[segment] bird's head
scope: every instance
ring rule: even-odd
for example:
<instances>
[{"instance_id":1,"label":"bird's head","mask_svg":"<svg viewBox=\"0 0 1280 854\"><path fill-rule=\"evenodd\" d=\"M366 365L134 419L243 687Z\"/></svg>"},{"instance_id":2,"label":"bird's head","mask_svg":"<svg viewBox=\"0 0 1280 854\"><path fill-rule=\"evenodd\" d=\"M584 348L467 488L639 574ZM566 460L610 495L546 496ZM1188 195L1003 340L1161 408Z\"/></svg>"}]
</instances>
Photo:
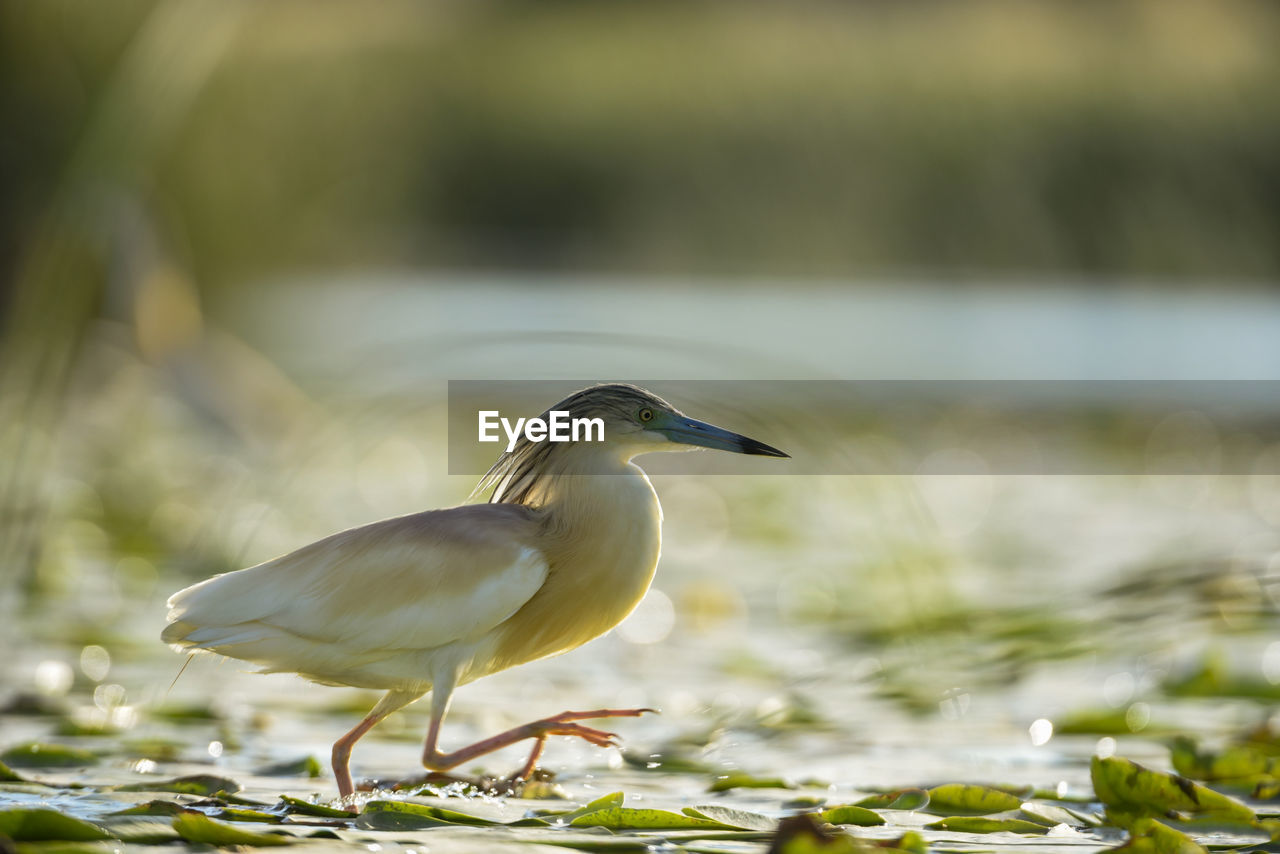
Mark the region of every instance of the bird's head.
<instances>
[{"instance_id":1,"label":"bird's head","mask_svg":"<svg viewBox=\"0 0 1280 854\"><path fill-rule=\"evenodd\" d=\"M660 398L634 385L607 384L590 387L567 397L542 414L541 421L550 423L554 413L566 413L569 420L599 421L600 431L587 424L581 441L564 442L532 441L525 435L495 462L477 487L477 493L493 485L492 502L538 504L545 500L557 478L565 474L591 474L622 470L615 467L642 453L710 448L754 455L789 457L783 452L761 442L687 417Z\"/></svg>"},{"instance_id":2,"label":"bird's head","mask_svg":"<svg viewBox=\"0 0 1280 854\"><path fill-rule=\"evenodd\" d=\"M626 384L602 384L579 391L554 406L551 411L568 411L571 418L601 419L604 427L604 442L630 456L657 451L678 451L708 448L744 454L787 458L788 454L761 442L686 416L661 398L639 387Z\"/></svg>"}]
</instances>

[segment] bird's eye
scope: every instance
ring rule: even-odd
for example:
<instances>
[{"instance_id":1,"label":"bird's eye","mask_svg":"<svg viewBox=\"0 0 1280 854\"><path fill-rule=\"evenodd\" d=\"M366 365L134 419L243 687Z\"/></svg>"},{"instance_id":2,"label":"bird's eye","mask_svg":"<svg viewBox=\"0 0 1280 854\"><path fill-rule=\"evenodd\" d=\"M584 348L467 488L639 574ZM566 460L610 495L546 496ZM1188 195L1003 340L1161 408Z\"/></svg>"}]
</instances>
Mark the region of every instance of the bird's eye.
<instances>
[{"instance_id":1,"label":"bird's eye","mask_svg":"<svg viewBox=\"0 0 1280 854\"><path fill-rule=\"evenodd\" d=\"M654 416L653 410L646 408L639 410L639 419L643 422L648 422L652 420Z\"/></svg>"}]
</instances>

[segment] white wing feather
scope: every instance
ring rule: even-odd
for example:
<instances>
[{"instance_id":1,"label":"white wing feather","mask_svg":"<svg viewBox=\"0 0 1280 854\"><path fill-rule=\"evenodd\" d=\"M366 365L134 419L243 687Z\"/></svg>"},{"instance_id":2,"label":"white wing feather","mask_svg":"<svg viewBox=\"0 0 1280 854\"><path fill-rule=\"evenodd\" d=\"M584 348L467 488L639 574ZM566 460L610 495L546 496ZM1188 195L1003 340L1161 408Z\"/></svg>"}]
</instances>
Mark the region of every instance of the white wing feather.
<instances>
[{"instance_id":1,"label":"white wing feather","mask_svg":"<svg viewBox=\"0 0 1280 854\"><path fill-rule=\"evenodd\" d=\"M477 640L519 610L540 589L549 571L545 558L533 545L536 523L527 509L488 504L417 514L345 531L258 566L217 576L171 596L165 640L187 650L205 650L261 664L272 670L333 673L411 651L435 649L459 641Z\"/></svg>"}]
</instances>

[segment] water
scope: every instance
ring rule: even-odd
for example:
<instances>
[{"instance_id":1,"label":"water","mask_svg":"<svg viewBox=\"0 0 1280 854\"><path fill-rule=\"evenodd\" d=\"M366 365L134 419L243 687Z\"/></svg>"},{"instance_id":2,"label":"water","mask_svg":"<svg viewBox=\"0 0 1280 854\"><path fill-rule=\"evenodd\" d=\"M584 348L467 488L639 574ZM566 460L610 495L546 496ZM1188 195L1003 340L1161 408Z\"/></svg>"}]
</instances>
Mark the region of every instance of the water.
<instances>
[{"instance_id":1,"label":"water","mask_svg":"<svg viewBox=\"0 0 1280 854\"><path fill-rule=\"evenodd\" d=\"M241 672L239 664L197 659L170 690L181 661L158 642L166 595L200 576L266 559L345 526L465 499L474 479L446 474L442 408L445 378L1067 378L1274 379L1280 307L1266 294L1160 297L1140 291L979 291L816 288L787 292L759 283L745 295L708 284L644 283L644 302L622 283L465 281L417 291L407 277L272 291L243 307L231 326L284 372L261 371L258 357L228 344L171 366L142 363L116 328L99 329L79 387L56 470L50 473L46 558L0 671L10 709L0 719L3 747L34 741L86 746L102 755L94 766L18 770L35 779L83 783L88 789L0 789L0 801L47 805L88 819L165 794L110 792L104 786L214 771L245 785L241 796L271 804L279 794L332 799L332 780L256 773L273 762L326 756L333 740L357 721L377 696ZM463 687L445 726L446 749L567 707L658 706L662 715L615 722L629 756L561 738L548 745L544 764L571 805L622 790L629 805L673 810L713 802L783 817L799 796L834 806L877 790L961 781L1025 785L1090 796L1088 758L1099 750L1168 769L1167 735L1182 731L1218 743L1267 718L1280 676L1280 649L1275 644L1280 483L1255 476L1156 477L1133 473L1113 476L888 475L873 477L663 475L654 479L668 516L656 589L625 625L583 648ZM415 771L427 712L422 703L390 717L355 748L356 777L390 781ZM309 844L446 849L545 841L547 831L443 829L402 834L342 830L343 838ZM1081 827L1066 837L996 837L925 831L940 848L1027 846L1097 850L1124 838L1118 830ZM565 801L465 799L454 805L507 820ZM789 780L798 788L707 791L714 778L733 770ZM894 812L887 827L852 831L885 839L937 817ZM502 774L521 764L518 746L466 768ZM1189 696L1177 686L1199 670L1218 672L1217 688ZM764 851L762 840L688 842L721 850ZM1120 728L1077 723L1083 712L1118 715ZM285 312L306 293L308 309ZM676 758L697 770L669 771Z\"/></svg>"}]
</instances>

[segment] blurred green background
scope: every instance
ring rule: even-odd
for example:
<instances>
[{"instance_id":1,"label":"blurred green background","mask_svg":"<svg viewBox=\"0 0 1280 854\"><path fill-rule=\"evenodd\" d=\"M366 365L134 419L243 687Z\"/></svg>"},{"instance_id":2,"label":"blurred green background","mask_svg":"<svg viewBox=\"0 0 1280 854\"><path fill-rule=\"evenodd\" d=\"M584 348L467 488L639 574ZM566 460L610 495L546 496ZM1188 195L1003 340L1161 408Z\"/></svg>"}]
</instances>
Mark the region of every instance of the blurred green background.
<instances>
[{"instance_id":1,"label":"blurred green background","mask_svg":"<svg viewBox=\"0 0 1280 854\"><path fill-rule=\"evenodd\" d=\"M344 526L464 499L474 479L447 475L444 451L444 379L815 378L1274 378L1280 359L1280 10L1274 2L654 3L44 2L0 5L0 501L0 639L10 647L9 684L39 688L38 667L99 648L137 665L130 703L156 698L176 664L156 640L167 594L197 578L267 558ZM714 667L786 684L793 666L742 662L743 619L783 651L830 642L887 701L914 711L961 714L956 686L1033 684L1043 662L1110 651L1129 663L1080 676L1084 685L1131 672L1120 710L1223 635L1249 634L1247 690L1275 693L1280 648L1257 646L1275 627L1276 477L1211 478L1197 480L944 479L924 489L893 479L662 480L672 546L663 561L675 631L708 631L740 657ZM1059 714L1075 698L1050 692L1021 705L1029 718ZM813 444L855 455L843 435Z\"/></svg>"}]
</instances>

